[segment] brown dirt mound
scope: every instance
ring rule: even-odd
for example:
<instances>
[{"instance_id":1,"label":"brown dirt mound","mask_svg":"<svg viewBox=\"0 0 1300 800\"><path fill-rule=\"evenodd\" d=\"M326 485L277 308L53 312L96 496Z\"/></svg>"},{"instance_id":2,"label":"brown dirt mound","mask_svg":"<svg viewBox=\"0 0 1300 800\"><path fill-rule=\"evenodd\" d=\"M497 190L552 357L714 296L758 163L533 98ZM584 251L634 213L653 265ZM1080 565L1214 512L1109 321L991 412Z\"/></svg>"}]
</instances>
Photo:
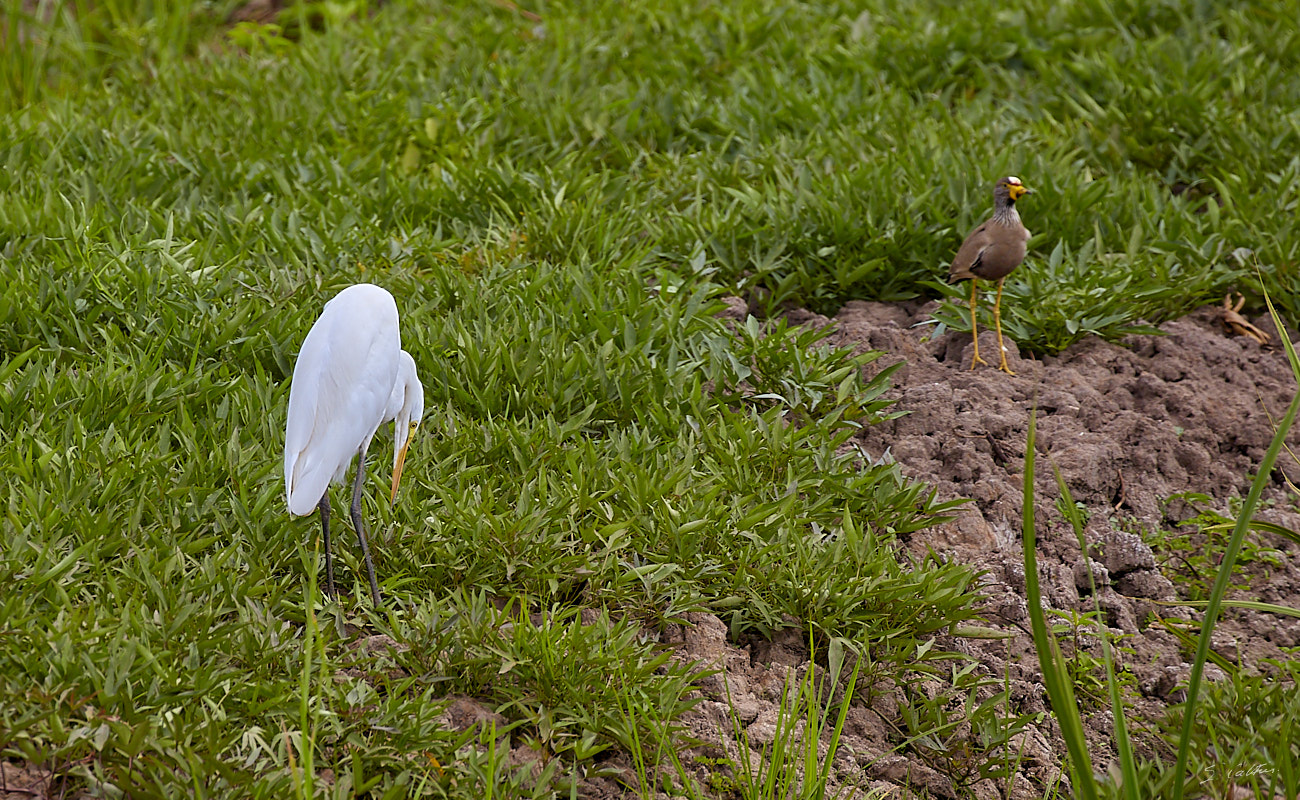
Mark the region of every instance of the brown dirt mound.
<instances>
[{"instance_id":1,"label":"brown dirt mound","mask_svg":"<svg viewBox=\"0 0 1300 800\"><path fill-rule=\"evenodd\" d=\"M918 555L930 549L983 569L989 621L1013 637L1005 641L950 639L936 644L975 657L986 677L1009 681L1016 713L1044 712L1047 701L1028 629L1021 547L1022 468L1029 414L1038 407L1039 566L1046 602L1054 609L1084 613L1094 609L1083 554L1058 509L1052 462L1088 516L1087 538L1098 587L1096 598L1114 634L1127 634L1124 661L1136 684L1131 713L1141 751L1150 754L1164 747L1149 730L1168 704L1178 702L1190 670L1189 657L1152 615L1198 620L1198 612L1151 602L1178 599L1185 589L1170 580L1169 553L1152 551L1150 533L1175 530L1194 513L1188 503L1168 500L1179 492L1203 493L1212 509L1230 517L1230 500L1246 495L1255 471L1296 388L1283 350L1227 333L1215 308L1160 326L1165 336L1133 337L1118 345L1088 338L1055 357L1025 360L1007 339L1013 378L987 366L970 372L970 335L949 333L930 340L929 305L851 302L833 320L798 309L786 315L794 323L832 327L831 344L887 353L868 370L902 361L891 393L906 416L863 430L852 444L872 459L888 454L911 476L934 486L939 500L971 498L952 521L916 535L907 544ZM1038 797L1059 778L1066 751L1051 718L1015 738L1022 759L1014 779L963 786L912 747L894 751L898 734L889 732L903 693L887 689L870 708L853 706L835 764L831 786L855 786L883 797ZM699 764L746 757L722 731L732 730L729 702L756 744L767 741L787 674L799 675L811 667L801 636L769 642L730 642L720 620L698 613L688 625L665 636L686 660L698 660L726 671L702 686L703 701L685 727L706 744ZM1300 621L1229 609L1215 634L1214 649L1229 659L1256 667L1300 643ZM1300 573L1293 545L1271 535L1263 540L1277 551L1281 567L1251 568L1251 597L1300 607ZM1286 481L1300 482L1300 463L1285 453L1272 475L1259 517L1300 531L1298 499ZM1105 710L1085 719L1097 767L1105 769L1112 723ZM748 309L740 298L729 298L727 317L743 318ZM986 357L997 352L994 334L985 331L979 341ZM1279 340L1269 319L1253 322ZM1085 636L1079 646L1098 652L1096 640ZM1222 679L1222 672L1210 666L1206 679ZM1300 451L1300 430L1287 439ZM707 767L696 777L709 786Z\"/></svg>"}]
</instances>

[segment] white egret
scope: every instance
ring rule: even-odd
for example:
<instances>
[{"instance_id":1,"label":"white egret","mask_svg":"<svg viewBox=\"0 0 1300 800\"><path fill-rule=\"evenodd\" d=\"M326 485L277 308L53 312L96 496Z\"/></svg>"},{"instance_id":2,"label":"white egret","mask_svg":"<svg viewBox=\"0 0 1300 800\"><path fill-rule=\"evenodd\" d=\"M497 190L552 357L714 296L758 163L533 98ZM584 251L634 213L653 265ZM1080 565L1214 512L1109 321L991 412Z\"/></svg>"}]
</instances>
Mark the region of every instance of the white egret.
<instances>
[{"instance_id":1,"label":"white egret","mask_svg":"<svg viewBox=\"0 0 1300 800\"><path fill-rule=\"evenodd\" d=\"M423 391L412 357L401 349L397 305L390 292L371 284L358 284L344 289L329 301L305 338L293 372L288 409L284 463L287 499L291 515L308 515L319 508L324 538L328 593L334 595L333 562L330 541L329 483L343 483L354 455L360 457L352 489L351 518L360 543L376 608L382 601L361 516L361 494L367 447L381 424L395 420L395 447L391 499L395 500L407 449L423 414Z\"/></svg>"}]
</instances>

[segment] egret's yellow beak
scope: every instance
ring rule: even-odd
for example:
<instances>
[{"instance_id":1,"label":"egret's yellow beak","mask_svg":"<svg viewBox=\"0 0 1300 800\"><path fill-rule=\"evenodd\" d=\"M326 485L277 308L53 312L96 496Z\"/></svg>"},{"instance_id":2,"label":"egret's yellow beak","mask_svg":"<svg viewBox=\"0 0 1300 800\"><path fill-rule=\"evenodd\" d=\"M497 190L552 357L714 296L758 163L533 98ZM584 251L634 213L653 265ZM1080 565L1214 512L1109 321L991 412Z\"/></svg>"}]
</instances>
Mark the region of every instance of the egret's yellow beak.
<instances>
[{"instance_id":1,"label":"egret's yellow beak","mask_svg":"<svg viewBox=\"0 0 1300 800\"><path fill-rule=\"evenodd\" d=\"M393 473L390 500L390 504L394 503L397 495L401 476L404 466L406 455L418 424L414 423L410 425L408 435L398 451Z\"/></svg>"}]
</instances>

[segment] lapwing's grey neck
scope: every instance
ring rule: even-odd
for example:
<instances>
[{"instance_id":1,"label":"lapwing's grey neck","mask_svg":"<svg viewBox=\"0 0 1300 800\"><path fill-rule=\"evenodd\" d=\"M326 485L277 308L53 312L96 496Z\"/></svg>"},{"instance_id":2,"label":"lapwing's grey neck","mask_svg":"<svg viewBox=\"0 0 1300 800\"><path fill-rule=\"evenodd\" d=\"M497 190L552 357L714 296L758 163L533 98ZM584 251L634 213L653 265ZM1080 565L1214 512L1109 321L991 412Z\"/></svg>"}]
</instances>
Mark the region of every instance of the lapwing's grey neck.
<instances>
[{"instance_id":1,"label":"lapwing's grey neck","mask_svg":"<svg viewBox=\"0 0 1300 800\"><path fill-rule=\"evenodd\" d=\"M1020 224L1020 217L1013 203L1008 203L1004 205L999 205L995 211L993 220L999 224L1012 226Z\"/></svg>"}]
</instances>

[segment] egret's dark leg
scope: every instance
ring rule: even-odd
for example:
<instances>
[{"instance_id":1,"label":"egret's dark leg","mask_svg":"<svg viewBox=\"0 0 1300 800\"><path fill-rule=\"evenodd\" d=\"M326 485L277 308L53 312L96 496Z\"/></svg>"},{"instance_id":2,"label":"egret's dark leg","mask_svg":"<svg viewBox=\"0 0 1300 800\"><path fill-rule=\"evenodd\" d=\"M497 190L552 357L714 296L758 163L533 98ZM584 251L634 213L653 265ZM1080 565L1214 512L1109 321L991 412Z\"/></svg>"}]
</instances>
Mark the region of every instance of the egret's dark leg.
<instances>
[{"instance_id":1,"label":"egret's dark leg","mask_svg":"<svg viewBox=\"0 0 1300 800\"><path fill-rule=\"evenodd\" d=\"M331 597L335 595L334 575L329 525L331 508L327 488L318 505L322 524L324 544L326 569L326 595Z\"/></svg>"},{"instance_id":2,"label":"egret's dark leg","mask_svg":"<svg viewBox=\"0 0 1300 800\"><path fill-rule=\"evenodd\" d=\"M365 450L359 453L359 461L356 476L353 487L351 511L351 517L358 536L372 592L373 601L376 608L380 608L382 604L381 596L377 583L371 555L361 516L361 504L362 488L365 472Z\"/></svg>"}]
</instances>

